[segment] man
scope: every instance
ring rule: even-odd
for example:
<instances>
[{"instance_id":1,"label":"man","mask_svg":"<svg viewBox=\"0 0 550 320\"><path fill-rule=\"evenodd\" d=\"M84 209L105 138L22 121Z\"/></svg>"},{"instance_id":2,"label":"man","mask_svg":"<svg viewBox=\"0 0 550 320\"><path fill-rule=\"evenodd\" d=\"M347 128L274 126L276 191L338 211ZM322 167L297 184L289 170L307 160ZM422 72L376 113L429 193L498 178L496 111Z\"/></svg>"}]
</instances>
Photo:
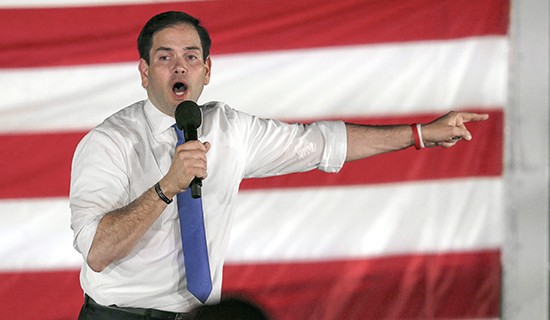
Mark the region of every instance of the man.
<instances>
[{"instance_id":1,"label":"man","mask_svg":"<svg viewBox=\"0 0 550 320\"><path fill-rule=\"evenodd\" d=\"M406 148L415 144L417 148L438 146L451 147L462 139L470 140L471 136L463 123L484 120L489 116L483 114L451 112L423 126L367 126L330 122L317 122L307 126L257 118L237 111L220 102L209 102L202 106L202 124L198 131L198 140L188 141L176 147L179 132L173 128L176 107L183 101L197 101L211 77L210 38L197 19L180 12L166 12L153 17L143 28L138 38L139 64L142 86L146 89L148 98L119 111L91 131L78 145L73 162L70 200L75 247L85 259L80 279L86 296L80 319L175 319L204 302L213 303L220 300L223 266L239 184L243 178L276 175L318 168L328 172L337 172L345 162ZM207 243L208 288L203 299L191 289L189 259L184 256L190 249L182 249L181 230L178 209L180 198L195 177L204 180L201 203Z\"/></svg>"}]
</instances>

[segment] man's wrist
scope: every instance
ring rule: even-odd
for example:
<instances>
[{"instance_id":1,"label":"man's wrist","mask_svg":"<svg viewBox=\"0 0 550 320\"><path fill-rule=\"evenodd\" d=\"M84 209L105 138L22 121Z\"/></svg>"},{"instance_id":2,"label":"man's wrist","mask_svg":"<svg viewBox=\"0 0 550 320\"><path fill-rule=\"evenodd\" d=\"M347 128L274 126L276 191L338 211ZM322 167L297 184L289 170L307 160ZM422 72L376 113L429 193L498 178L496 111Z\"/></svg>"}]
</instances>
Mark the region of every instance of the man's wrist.
<instances>
[{"instance_id":1,"label":"man's wrist","mask_svg":"<svg viewBox=\"0 0 550 320\"><path fill-rule=\"evenodd\" d=\"M165 202L166 204L170 204L173 200L173 199L168 198L162 190L160 186L160 181L154 185L154 187L155 191L161 200Z\"/></svg>"},{"instance_id":2,"label":"man's wrist","mask_svg":"<svg viewBox=\"0 0 550 320\"><path fill-rule=\"evenodd\" d=\"M425 148L424 141L423 143L423 138L421 128L421 124L417 123L414 123L410 125L410 126L413 132L414 141L414 145L417 150L419 150Z\"/></svg>"}]
</instances>

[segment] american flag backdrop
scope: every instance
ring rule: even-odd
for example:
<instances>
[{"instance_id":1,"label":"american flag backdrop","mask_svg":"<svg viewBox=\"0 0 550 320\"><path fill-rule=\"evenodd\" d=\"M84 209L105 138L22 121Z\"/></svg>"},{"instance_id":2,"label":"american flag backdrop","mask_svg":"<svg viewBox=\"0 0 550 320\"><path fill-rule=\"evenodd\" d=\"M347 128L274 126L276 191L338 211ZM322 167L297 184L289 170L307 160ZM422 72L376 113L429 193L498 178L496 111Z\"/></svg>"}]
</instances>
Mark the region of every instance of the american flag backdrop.
<instances>
[{"instance_id":1,"label":"american flag backdrop","mask_svg":"<svg viewBox=\"0 0 550 320\"><path fill-rule=\"evenodd\" d=\"M140 85L136 37L144 23L153 15L168 10L183 10L201 19L212 35L212 78L200 101L220 100L239 110L259 116L306 123L322 119L343 119L350 122L380 124L426 122L450 110L468 110L490 113L489 121L469 124L474 140L460 143L452 149L405 150L346 164L339 174L315 172L243 181L224 274L224 294L240 294L257 302L276 319L490 319L500 317L502 279L501 252L503 241L503 119L507 101L509 0L352 0L332 1L300 0L287 1L227 0L169 2L159 1L25 0L0 2L0 303L3 319L76 319L83 297L79 282L80 255L73 249L68 200L71 158L77 143L91 128L116 111L146 96Z\"/></svg>"}]
</instances>

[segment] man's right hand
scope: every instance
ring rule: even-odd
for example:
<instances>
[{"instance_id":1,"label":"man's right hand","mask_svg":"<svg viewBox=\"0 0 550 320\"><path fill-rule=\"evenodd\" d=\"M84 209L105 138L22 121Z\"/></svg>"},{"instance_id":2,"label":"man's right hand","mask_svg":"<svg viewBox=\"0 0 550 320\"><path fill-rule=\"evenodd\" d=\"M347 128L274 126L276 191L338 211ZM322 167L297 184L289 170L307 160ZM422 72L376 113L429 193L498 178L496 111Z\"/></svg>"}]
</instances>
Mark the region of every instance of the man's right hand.
<instances>
[{"instance_id":1,"label":"man's right hand","mask_svg":"<svg viewBox=\"0 0 550 320\"><path fill-rule=\"evenodd\" d=\"M178 193L185 191L191 182L196 177L202 179L207 178L207 160L206 153L210 150L211 144L208 142L202 142L197 140L193 140L182 144L176 147L175 153L169 170L165 177L160 180L160 184L163 191L169 198L173 198Z\"/></svg>"}]
</instances>

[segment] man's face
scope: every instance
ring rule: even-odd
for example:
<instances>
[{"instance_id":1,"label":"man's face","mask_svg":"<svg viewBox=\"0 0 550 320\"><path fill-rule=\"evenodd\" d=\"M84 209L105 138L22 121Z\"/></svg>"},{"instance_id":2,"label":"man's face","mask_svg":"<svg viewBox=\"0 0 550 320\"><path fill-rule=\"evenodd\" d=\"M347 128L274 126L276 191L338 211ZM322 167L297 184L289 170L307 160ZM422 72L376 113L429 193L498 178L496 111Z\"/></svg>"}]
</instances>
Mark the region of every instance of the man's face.
<instances>
[{"instance_id":1,"label":"man's face","mask_svg":"<svg viewBox=\"0 0 550 320\"><path fill-rule=\"evenodd\" d=\"M174 117L175 109L180 102L187 100L197 101L202 92L204 86L208 84L210 79L211 61L209 57L204 62L201 41L194 27L188 24L180 24L157 31L153 36L149 64L141 58L139 68L143 87L147 90L148 97L159 110Z\"/></svg>"}]
</instances>

